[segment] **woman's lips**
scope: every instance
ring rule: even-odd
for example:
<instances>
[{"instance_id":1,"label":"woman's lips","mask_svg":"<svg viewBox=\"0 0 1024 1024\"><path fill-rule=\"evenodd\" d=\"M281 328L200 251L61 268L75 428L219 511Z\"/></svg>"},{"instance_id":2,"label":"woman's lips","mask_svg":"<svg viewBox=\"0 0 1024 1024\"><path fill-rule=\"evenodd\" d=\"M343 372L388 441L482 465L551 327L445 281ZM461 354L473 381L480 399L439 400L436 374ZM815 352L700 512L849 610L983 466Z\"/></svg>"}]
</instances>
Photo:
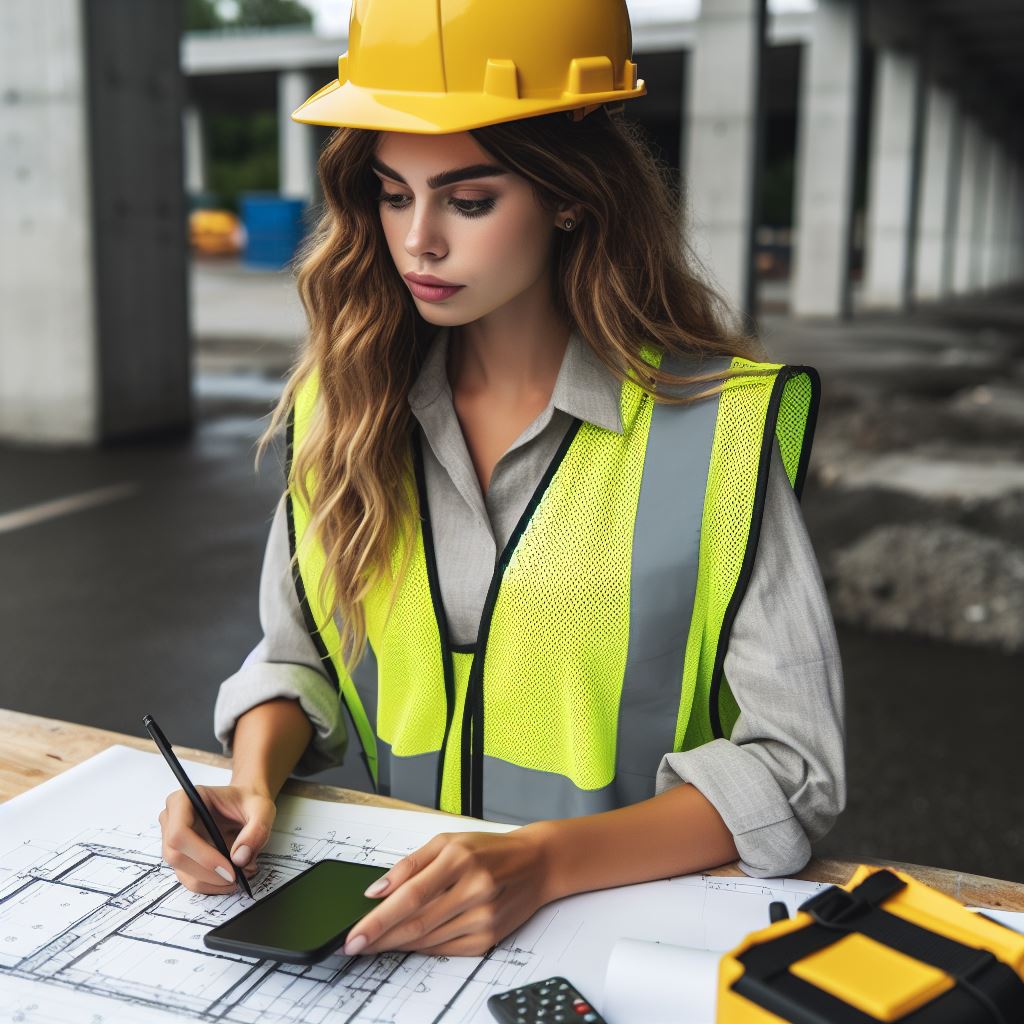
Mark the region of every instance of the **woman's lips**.
<instances>
[{"instance_id":1,"label":"woman's lips","mask_svg":"<svg viewBox=\"0 0 1024 1024\"><path fill-rule=\"evenodd\" d=\"M465 286L439 286L420 284L407 279L408 286L415 296L425 301L435 302L444 300L449 298Z\"/></svg>"}]
</instances>

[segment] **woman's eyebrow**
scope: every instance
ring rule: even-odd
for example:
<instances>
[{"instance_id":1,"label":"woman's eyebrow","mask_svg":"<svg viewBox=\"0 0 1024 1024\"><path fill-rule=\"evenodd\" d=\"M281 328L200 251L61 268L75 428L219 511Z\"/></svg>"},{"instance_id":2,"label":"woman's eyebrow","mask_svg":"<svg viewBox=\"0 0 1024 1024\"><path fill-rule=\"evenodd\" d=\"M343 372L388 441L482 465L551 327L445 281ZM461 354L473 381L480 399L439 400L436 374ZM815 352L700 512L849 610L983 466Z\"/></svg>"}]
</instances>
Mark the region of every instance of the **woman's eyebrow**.
<instances>
[{"instance_id":1,"label":"woman's eyebrow","mask_svg":"<svg viewBox=\"0 0 1024 1024\"><path fill-rule=\"evenodd\" d=\"M494 164L478 164L443 172L426 179L430 189L435 189L467 179L472 178L501 176L507 173L506 169ZM371 166L375 171L403 184L408 184L400 174L378 159L374 158L371 162Z\"/></svg>"}]
</instances>

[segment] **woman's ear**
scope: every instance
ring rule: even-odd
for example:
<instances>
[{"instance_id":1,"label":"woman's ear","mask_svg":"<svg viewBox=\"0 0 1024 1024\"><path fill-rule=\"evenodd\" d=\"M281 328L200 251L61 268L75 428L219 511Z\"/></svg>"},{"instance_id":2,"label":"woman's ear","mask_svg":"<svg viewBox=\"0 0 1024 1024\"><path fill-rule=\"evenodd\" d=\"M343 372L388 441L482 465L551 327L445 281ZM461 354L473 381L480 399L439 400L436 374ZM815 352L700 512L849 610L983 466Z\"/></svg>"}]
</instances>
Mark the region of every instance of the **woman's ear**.
<instances>
[{"instance_id":1,"label":"woman's ear","mask_svg":"<svg viewBox=\"0 0 1024 1024\"><path fill-rule=\"evenodd\" d=\"M580 212L578 207L573 206L559 209L556 213L554 221L556 228L564 231L573 230L580 224ZM566 224L571 221L571 227L567 227Z\"/></svg>"}]
</instances>

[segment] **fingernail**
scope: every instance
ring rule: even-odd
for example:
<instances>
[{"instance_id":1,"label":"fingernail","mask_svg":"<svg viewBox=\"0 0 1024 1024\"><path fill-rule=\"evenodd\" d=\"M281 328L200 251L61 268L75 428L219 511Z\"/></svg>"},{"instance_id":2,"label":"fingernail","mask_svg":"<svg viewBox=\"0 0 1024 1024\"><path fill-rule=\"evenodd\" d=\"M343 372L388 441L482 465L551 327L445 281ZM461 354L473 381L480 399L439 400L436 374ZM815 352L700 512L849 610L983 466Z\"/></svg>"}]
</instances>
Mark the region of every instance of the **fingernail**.
<instances>
[{"instance_id":1,"label":"fingernail","mask_svg":"<svg viewBox=\"0 0 1024 1024\"><path fill-rule=\"evenodd\" d=\"M233 862L239 866L243 866L250 860L252 853L251 848L247 845L241 845L232 855Z\"/></svg>"},{"instance_id":2,"label":"fingernail","mask_svg":"<svg viewBox=\"0 0 1024 1024\"><path fill-rule=\"evenodd\" d=\"M233 883L235 879L232 873L222 866L219 865L215 867L216 873L222 877L227 883Z\"/></svg>"},{"instance_id":3,"label":"fingernail","mask_svg":"<svg viewBox=\"0 0 1024 1024\"><path fill-rule=\"evenodd\" d=\"M344 947L344 951L345 955L357 955L367 944L367 938L363 935L356 935L348 940Z\"/></svg>"},{"instance_id":4,"label":"fingernail","mask_svg":"<svg viewBox=\"0 0 1024 1024\"><path fill-rule=\"evenodd\" d=\"M385 891L390 883L390 879L383 877L374 882L365 890L364 895L367 897L374 897L379 895Z\"/></svg>"}]
</instances>

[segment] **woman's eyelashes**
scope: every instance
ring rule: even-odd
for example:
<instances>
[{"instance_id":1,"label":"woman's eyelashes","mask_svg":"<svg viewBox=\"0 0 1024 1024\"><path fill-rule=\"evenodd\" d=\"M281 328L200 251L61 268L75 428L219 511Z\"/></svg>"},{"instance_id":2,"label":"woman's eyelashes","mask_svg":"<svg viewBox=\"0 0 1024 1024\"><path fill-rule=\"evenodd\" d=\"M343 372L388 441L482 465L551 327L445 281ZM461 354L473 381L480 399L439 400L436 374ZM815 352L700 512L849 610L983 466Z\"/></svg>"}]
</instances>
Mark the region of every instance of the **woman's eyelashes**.
<instances>
[{"instance_id":1,"label":"woman's eyelashes","mask_svg":"<svg viewBox=\"0 0 1024 1024\"><path fill-rule=\"evenodd\" d=\"M458 214L471 218L485 215L495 208L496 200L492 197L474 200L450 198L449 203ZM407 203L399 202L410 198L404 194L384 192L379 197L379 202L394 210L402 210L406 208Z\"/></svg>"}]
</instances>

